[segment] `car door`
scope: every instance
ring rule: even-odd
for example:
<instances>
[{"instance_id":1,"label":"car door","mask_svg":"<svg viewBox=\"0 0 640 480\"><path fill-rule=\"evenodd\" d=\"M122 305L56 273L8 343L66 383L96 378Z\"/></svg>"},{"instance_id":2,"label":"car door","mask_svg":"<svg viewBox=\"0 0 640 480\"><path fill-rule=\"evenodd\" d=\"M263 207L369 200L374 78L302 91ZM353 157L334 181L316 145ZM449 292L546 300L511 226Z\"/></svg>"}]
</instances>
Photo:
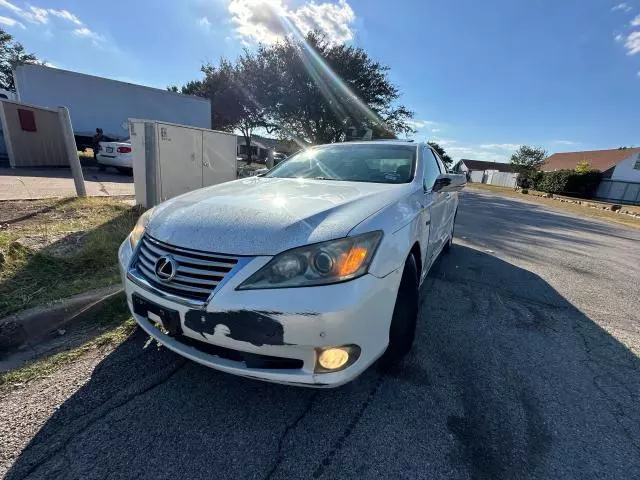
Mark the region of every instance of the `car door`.
<instances>
[{"instance_id":1,"label":"car door","mask_svg":"<svg viewBox=\"0 0 640 480\"><path fill-rule=\"evenodd\" d=\"M445 217L443 224L443 232L442 232L444 236L443 241L446 241L448 235L451 228L451 223L455 214L456 199L457 195L456 193L446 192L444 195L446 203ZM436 151L433 151L434 154L438 163L439 168L442 173L449 173L449 171L444 163Z\"/></svg>"},{"instance_id":2,"label":"car door","mask_svg":"<svg viewBox=\"0 0 640 480\"><path fill-rule=\"evenodd\" d=\"M423 156L424 168L423 187L425 198L425 204L429 210L429 226L426 261L424 266L429 266L439 251L443 243L443 229L446 218L447 200L446 194L433 191L434 182L441 172L435 155L431 148L426 147ZM428 271L427 267L424 271Z\"/></svg>"}]
</instances>

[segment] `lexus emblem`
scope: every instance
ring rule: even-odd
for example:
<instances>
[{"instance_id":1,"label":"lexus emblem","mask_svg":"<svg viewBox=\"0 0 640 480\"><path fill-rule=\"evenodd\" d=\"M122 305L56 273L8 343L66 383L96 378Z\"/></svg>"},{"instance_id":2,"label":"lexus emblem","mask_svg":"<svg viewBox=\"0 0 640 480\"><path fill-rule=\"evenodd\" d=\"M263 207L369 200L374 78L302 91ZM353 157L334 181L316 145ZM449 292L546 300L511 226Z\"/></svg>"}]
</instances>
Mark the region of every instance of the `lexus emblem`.
<instances>
[{"instance_id":1,"label":"lexus emblem","mask_svg":"<svg viewBox=\"0 0 640 480\"><path fill-rule=\"evenodd\" d=\"M168 282L172 280L175 276L177 272L177 265L175 261L171 255L166 255L159 258L158 259L155 264L155 274L158 279L164 282Z\"/></svg>"}]
</instances>

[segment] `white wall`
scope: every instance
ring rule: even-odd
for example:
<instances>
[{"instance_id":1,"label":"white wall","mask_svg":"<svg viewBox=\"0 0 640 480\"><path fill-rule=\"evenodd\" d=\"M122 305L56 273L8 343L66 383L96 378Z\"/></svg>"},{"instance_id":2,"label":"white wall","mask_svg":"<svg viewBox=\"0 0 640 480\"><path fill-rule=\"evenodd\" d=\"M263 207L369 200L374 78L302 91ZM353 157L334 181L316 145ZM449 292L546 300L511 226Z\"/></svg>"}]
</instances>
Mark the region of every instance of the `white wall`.
<instances>
[{"instance_id":1,"label":"white wall","mask_svg":"<svg viewBox=\"0 0 640 480\"><path fill-rule=\"evenodd\" d=\"M211 128L211 108L209 99L195 97L89 75L36 65L22 65L13 70L20 101L38 106L56 109L60 106L67 106L70 111L74 132L82 132L93 133L97 127L102 128L105 134L123 137L128 135L128 118L149 119L203 128ZM97 55L96 62L101 58Z\"/></svg>"},{"instance_id":2,"label":"white wall","mask_svg":"<svg viewBox=\"0 0 640 480\"><path fill-rule=\"evenodd\" d=\"M612 174L611 179L632 182L640 182L640 153L635 153L617 164ZM637 161L639 170L633 168Z\"/></svg>"}]
</instances>

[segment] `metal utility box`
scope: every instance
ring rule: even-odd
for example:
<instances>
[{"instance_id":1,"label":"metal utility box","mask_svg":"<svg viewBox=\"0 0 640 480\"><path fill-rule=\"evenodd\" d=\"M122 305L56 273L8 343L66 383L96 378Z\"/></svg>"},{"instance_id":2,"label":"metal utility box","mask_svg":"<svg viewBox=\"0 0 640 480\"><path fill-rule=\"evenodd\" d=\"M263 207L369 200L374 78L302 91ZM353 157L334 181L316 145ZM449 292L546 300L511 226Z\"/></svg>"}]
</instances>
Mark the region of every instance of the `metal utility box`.
<instances>
[{"instance_id":1,"label":"metal utility box","mask_svg":"<svg viewBox=\"0 0 640 480\"><path fill-rule=\"evenodd\" d=\"M149 207L186 192L236 179L236 138L234 134L162 122L132 119L128 122L132 147L134 180L136 203Z\"/></svg>"}]
</instances>

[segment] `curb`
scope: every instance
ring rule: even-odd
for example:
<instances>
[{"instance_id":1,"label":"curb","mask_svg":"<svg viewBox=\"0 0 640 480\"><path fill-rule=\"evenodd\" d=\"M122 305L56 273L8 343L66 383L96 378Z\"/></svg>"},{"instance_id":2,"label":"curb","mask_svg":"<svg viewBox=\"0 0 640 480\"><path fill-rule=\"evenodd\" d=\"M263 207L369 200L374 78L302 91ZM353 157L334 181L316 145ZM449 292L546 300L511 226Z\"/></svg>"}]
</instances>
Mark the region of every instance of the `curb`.
<instances>
[{"instance_id":1,"label":"curb","mask_svg":"<svg viewBox=\"0 0 640 480\"><path fill-rule=\"evenodd\" d=\"M16 313L0 320L0 350L5 350L16 347L24 343L44 336L71 321L86 316L90 316L102 307L103 303L122 293L122 286L118 284L100 288Z\"/></svg>"}]
</instances>

